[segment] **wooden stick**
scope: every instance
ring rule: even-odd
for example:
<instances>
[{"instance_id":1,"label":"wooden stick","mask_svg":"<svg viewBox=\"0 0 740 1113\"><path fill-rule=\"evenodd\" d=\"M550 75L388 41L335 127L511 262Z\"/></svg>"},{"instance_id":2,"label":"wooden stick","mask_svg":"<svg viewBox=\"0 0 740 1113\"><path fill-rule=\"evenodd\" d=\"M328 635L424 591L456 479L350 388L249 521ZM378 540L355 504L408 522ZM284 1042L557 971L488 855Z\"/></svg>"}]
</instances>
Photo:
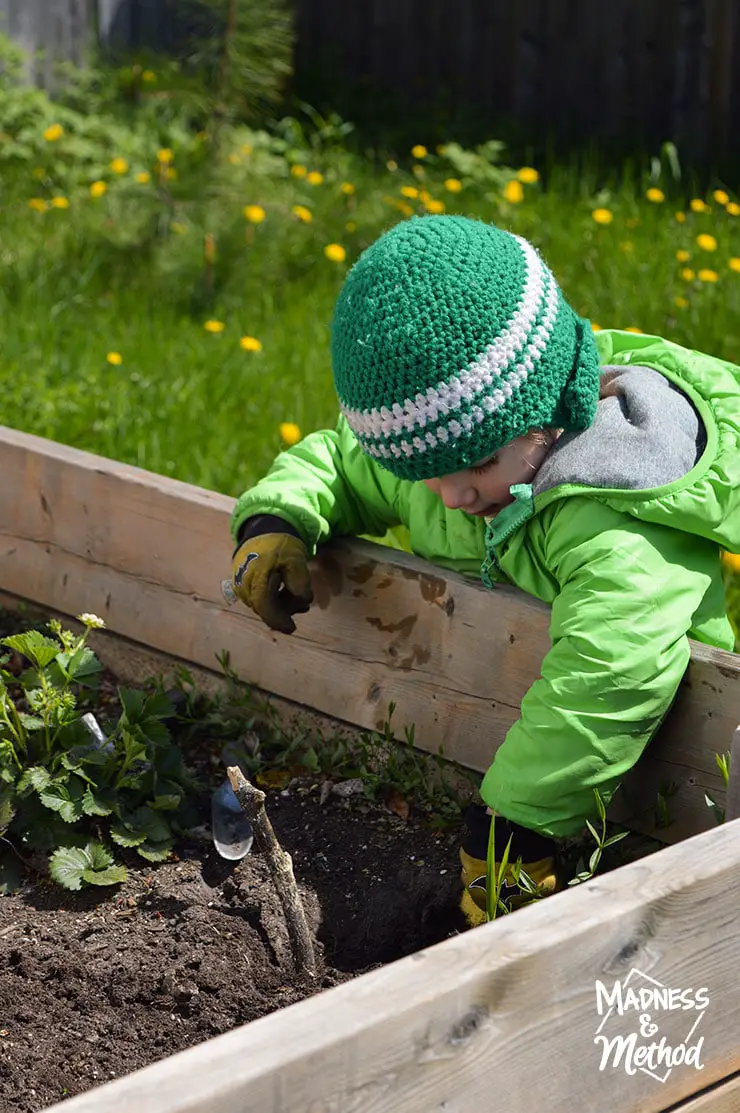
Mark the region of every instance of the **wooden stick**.
<instances>
[{"instance_id":1,"label":"wooden stick","mask_svg":"<svg viewBox=\"0 0 740 1113\"><path fill-rule=\"evenodd\" d=\"M233 790L245 814L252 825L257 849L265 855L275 888L283 908L297 973L313 977L316 973L316 963L313 944L293 872L291 857L279 844L265 809L265 794L250 783L244 776L238 766L227 767L227 773Z\"/></svg>"},{"instance_id":2,"label":"wooden stick","mask_svg":"<svg viewBox=\"0 0 740 1113\"><path fill-rule=\"evenodd\" d=\"M734 733L731 747L729 781L727 786L725 817L726 822L740 818L740 725Z\"/></svg>"}]
</instances>

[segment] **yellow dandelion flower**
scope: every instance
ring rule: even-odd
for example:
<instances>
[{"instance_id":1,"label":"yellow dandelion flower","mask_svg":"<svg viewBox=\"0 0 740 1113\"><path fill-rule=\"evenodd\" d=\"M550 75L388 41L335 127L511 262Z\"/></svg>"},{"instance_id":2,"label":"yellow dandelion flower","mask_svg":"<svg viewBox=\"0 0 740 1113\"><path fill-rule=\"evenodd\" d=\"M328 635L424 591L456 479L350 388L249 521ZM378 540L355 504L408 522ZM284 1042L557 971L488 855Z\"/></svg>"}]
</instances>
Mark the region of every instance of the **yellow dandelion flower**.
<instances>
[{"instance_id":1,"label":"yellow dandelion flower","mask_svg":"<svg viewBox=\"0 0 740 1113\"><path fill-rule=\"evenodd\" d=\"M740 574L740 555L722 551L721 557L722 563L733 572L736 574Z\"/></svg>"},{"instance_id":2,"label":"yellow dandelion flower","mask_svg":"<svg viewBox=\"0 0 740 1113\"><path fill-rule=\"evenodd\" d=\"M110 161L109 165L112 172L121 175L127 173L129 165L126 159L122 157L117 157Z\"/></svg>"},{"instance_id":3,"label":"yellow dandelion flower","mask_svg":"<svg viewBox=\"0 0 740 1113\"><path fill-rule=\"evenodd\" d=\"M34 211L41 213L46 212L48 208L48 204L44 199L38 198L31 198L28 203L28 207Z\"/></svg>"},{"instance_id":4,"label":"yellow dandelion flower","mask_svg":"<svg viewBox=\"0 0 740 1113\"><path fill-rule=\"evenodd\" d=\"M463 187L462 183L459 179L453 178L449 178L444 181L444 186L446 190L452 193L460 193Z\"/></svg>"},{"instance_id":5,"label":"yellow dandelion flower","mask_svg":"<svg viewBox=\"0 0 740 1113\"><path fill-rule=\"evenodd\" d=\"M619 243L619 247L622 252L626 254L631 254L634 250L634 244L630 241L624 241Z\"/></svg>"},{"instance_id":6,"label":"yellow dandelion flower","mask_svg":"<svg viewBox=\"0 0 740 1113\"><path fill-rule=\"evenodd\" d=\"M740 273L740 258L736 257L729 258L728 264L729 268L735 272Z\"/></svg>"},{"instance_id":7,"label":"yellow dandelion flower","mask_svg":"<svg viewBox=\"0 0 740 1113\"><path fill-rule=\"evenodd\" d=\"M596 208L591 214L593 219L596 223L604 225L609 224L613 221L613 214L609 209L603 208Z\"/></svg>"},{"instance_id":8,"label":"yellow dandelion flower","mask_svg":"<svg viewBox=\"0 0 740 1113\"><path fill-rule=\"evenodd\" d=\"M297 178L305 178L307 174L307 169L305 165L299 164L295 164L291 166L291 175Z\"/></svg>"},{"instance_id":9,"label":"yellow dandelion flower","mask_svg":"<svg viewBox=\"0 0 740 1113\"><path fill-rule=\"evenodd\" d=\"M522 185L518 180L514 179L506 184L503 190L503 195L507 202L514 204L518 204L523 200L524 194Z\"/></svg>"},{"instance_id":10,"label":"yellow dandelion flower","mask_svg":"<svg viewBox=\"0 0 740 1113\"><path fill-rule=\"evenodd\" d=\"M538 182L540 177L539 173L534 167L521 167L517 174L517 176L519 181L525 184L533 184Z\"/></svg>"},{"instance_id":11,"label":"yellow dandelion flower","mask_svg":"<svg viewBox=\"0 0 740 1113\"><path fill-rule=\"evenodd\" d=\"M729 201L725 207L728 214L734 216L740 215L740 205L735 202Z\"/></svg>"},{"instance_id":12,"label":"yellow dandelion flower","mask_svg":"<svg viewBox=\"0 0 740 1113\"><path fill-rule=\"evenodd\" d=\"M241 350L253 352L261 352L263 346L260 340L254 337L246 335L241 337L239 342Z\"/></svg>"},{"instance_id":13,"label":"yellow dandelion flower","mask_svg":"<svg viewBox=\"0 0 740 1113\"><path fill-rule=\"evenodd\" d=\"M142 73L142 81L149 84L155 83L157 80L157 74L153 70L149 69L145 69Z\"/></svg>"},{"instance_id":14,"label":"yellow dandelion flower","mask_svg":"<svg viewBox=\"0 0 740 1113\"><path fill-rule=\"evenodd\" d=\"M597 332L602 330L602 326L601 326L595 322L591 321L591 327L593 332Z\"/></svg>"},{"instance_id":15,"label":"yellow dandelion flower","mask_svg":"<svg viewBox=\"0 0 740 1113\"><path fill-rule=\"evenodd\" d=\"M217 334L222 333L226 325L219 320L209 319L204 324L204 329L210 333Z\"/></svg>"},{"instance_id":16,"label":"yellow dandelion flower","mask_svg":"<svg viewBox=\"0 0 740 1113\"><path fill-rule=\"evenodd\" d=\"M320 185L324 181L324 177L322 173L318 171L312 171L307 174L306 179L309 184L314 185Z\"/></svg>"},{"instance_id":17,"label":"yellow dandelion flower","mask_svg":"<svg viewBox=\"0 0 740 1113\"><path fill-rule=\"evenodd\" d=\"M97 180L90 184L89 191L92 198L101 198L107 191L107 185L105 181Z\"/></svg>"},{"instance_id":18,"label":"yellow dandelion flower","mask_svg":"<svg viewBox=\"0 0 740 1113\"><path fill-rule=\"evenodd\" d=\"M398 210L406 217L413 215L413 211L412 207L405 202L398 202L397 205Z\"/></svg>"},{"instance_id":19,"label":"yellow dandelion flower","mask_svg":"<svg viewBox=\"0 0 740 1113\"><path fill-rule=\"evenodd\" d=\"M135 177L135 181L140 184L146 184L150 182L151 176L149 172L144 171L136 174Z\"/></svg>"},{"instance_id":20,"label":"yellow dandelion flower","mask_svg":"<svg viewBox=\"0 0 740 1113\"><path fill-rule=\"evenodd\" d=\"M426 190L420 190L418 195L419 199L423 204L427 204L432 198L430 193Z\"/></svg>"},{"instance_id":21,"label":"yellow dandelion flower","mask_svg":"<svg viewBox=\"0 0 740 1113\"><path fill-rule=\"evenodd\" d=\"M65 132L63 126L58 123L54 123L45 129L43 133L43 138L48 142L54 142L62 138Z\"/></svg>"},{"instance_id":22,"label":"yellow dandelion flower","mask_svg":"<svg viewBox=\"0 0 740 1113\"><path fill-rule=\"evenodd\" d=\"M281 439L286 445L291 446L297 444L301 439L301 433L298 425L292 422L284 422L279 425L279 432Z\"/></svg>"},{"instance_id":23,"label":"yellow dandelion flower","mask_svg":"<svg viewBox=\"0 0 740 1113\"><path fill-rule=\"evenodd\" d=\"M324 254L329 261L340 263L344 261L346 257L346 250L340 244L334 243L329 243L324 249Z\"/></svg>"},{"instance_id":24,"label":"yellow dandelion flower","mask_svg":"<svg viewBox=\"0 0 740 1113\"><path fill-rule=\"evenodd\" d=\"M236 153L232 153L228 155L228 160L231 165L241 165L241 156Z\"/></svg>"},{"instance_id":25,"label":"yellow dandelion flower","mask_svg":"<svg viewBox=\"0 0 740 1113\"><path fill-rule=\"evenodd\" d=\"M423 159L428 156L428 151L426 147L421 144L417 144L411 148L411 153L414 158L419 160Z\"/></svg>"},{"instance_id":26,"label":"yellow dandelion flower","mask_svg":"<svg viewBox=\"0 0 740 1113\"><path fill-rule=\"evenodd\" d=\"M680 210L675 213L675 220L679 223L685 223L686 219L686 214Z\"/></svg>"},{"instance_id":27,"label":"yellow dandelion flower","mask_svg":"<svg viewBox=\"0 0 740 1113\"><path fill-rule=\"evenodd\" d=\"M419 195L419 191L416 187L410 186L401 186L400 193L404 196L408 198L417 198Z\"/></svg>"},{"instance_id":28,"label":"yellow dandelion flower","mask_svg":"<svg viewBox=\"0 0 740 1113\"><path fill-rule=\"evenodd\" d=\"M704 200L697 198L691 200L690 207L693 212L700 213L710 212L710 209Z\"/></svg>"},{"instance_id":29,"label":"yellow dandelion flower","mask_svg":"<svg viewBox=\"0 0 740 1113\"><path fill-rule=\"evenodd\" d=\"M292 213L301 221L305 223L310 223L312 220L312 213L306 206L300 205L296 205L292 207Z\"/></svg>"},{"instance_id":30,"label":"yellow dandelion flower","mask_svg":"<svg viewBox=\"0 0 740 1113\"><path fill-rule=\"evenodd\" d=\"M716 283L719 279L719 275L714 269L702 268L697 272L697 276L700 281L710 283Z\"/></svg>"},{"instance_id":31,"label":"yellow dandelion flower","mask_svg":"<svg viewBox=\"0 0 740 1113\"><path fill-rule=\"evenodd\" d=\"M51 198L51 203L52 207L63 210L68 209L70 204L68 198L59 195Z\"/></svg>"},{"instance_id":32,"label":"yellow dandelion flower","mask_svg":"<svg viewBox=\"0 0 740 1113\"><path fill-rule=\"evenodd\" d=\"M357 224L353 221L348 221L345 226L345 230L350 233L356 232Z\"/></svg>"},{"instance_id":33,"label":"yellow dandelion flower","mask_svg":"<svg viewBox=\"0 0 740 1113\"><path fill-rule=\"evenodd\" d=\"M628 326L623 330L635 334L642 334L642 330L634 326Z\"/></svg>"},{"instance_id":34,"label":"yellow dandelion flower","mask_svg":"<svg viewBox=\"0 0 740 1113\"><path fill-rule=\"evenodd\" d=\"M392 159L388 159L386 164L387 169L391 172L396 172L398 169L398 165L396 161Z\"/></svg>"},{"instance_id":35,"label":"yellow dandelion flower","mask_svg":"<svg viewBox=\"0 0 740 1113\"><path fill-rule=\"evenodd\" d=\"M258 224L265 220L266 212L262 206L255 204L251 204L244 207L243 214L247 221L253 224Z\"/></svg>"},{"instance_id":36,"label":"yellow dandelion flower","mask_svg":"<svg viewBox=\"0 0 740 1113\"><path fill-rule=\"evenodd\" d=\"M665 195L663 191L656 187L652 187L646 190L646 198L653 203L662 203L665 199Z\"/></svg>"},{"instance_id":37,"label":"yellow dandelion flower","mask_svg":"<svg viewBox=\"0 0 740 1113\"><path fill-rule=\"evenodd\" d=\"M726 191L718 189L713 192L713 197L716 202L725 206L730 200L728 193Z\"/></svg>"},{"instance_id":38,"label":"yellow dandelion flower","mask_svg":"<svg viewBox=\"0 0 740 1113\"><path fill-rule=\"evenodd\" d=\"M109 364L116 366L120 366L123 361L122 355L116 351L111 351L106 354L106 359Z\"/></svg>"},{"instance_id":39,"label":"yellow dandelion flower","mask_svg":"<svg viewBox=\"0 0 740 1113\"><path fill-rule=\"evenodd\" d=\"M344 194L348 196L353 195L356 191L356 187L351 183L346 181L341 183L340 187L340 191Z\"/></svg>"},{"instance_id":40,"label":"yellow dandelion flower","mask_svg":"<svg viewBox=\"0 0 740 1113\"><path fill-rule=\"evenodd\" d=\"M686 250L681 249L676 251L675 255L676 259L680 263L684 263L688 262L690 257L690 253Z\"/></svg>"},{"instance_id":41,"label":"yellow dandelion flower","mask_svg":"<svg viewBox=\"0 0 740 1113\"><path fill-rule=\"evenodd\" d=\"M717 247L717 241L715 237L709 234L704 233L697 236L696 241L697 245L704 251L714 251Z\"/></svg>"},{"instance_id":42,"label":"yellow dandelion flower","mask_svg":"<svg viewBox=\"0 0 740 1113\"><path fill-rule=\"evenodd\" d=\"M435 199L431 199L425 203L426 211L431 214L439 214L444 213L445 209L444 201Z\"/></svg>"},{"instance_id":43,"label":"yellow dandelion flower","mask_svg":"<svg viewBox=\"0 0 740 1113\"><path fill-rule=\"evenodd\" d=\"M157 160L159 163L167 165L173 161L174 155L173 150L169 148L160 148L157 153Z\"/></svg>"},{"instance_id":44,"label":"yellow dandelion flower","mask_svg":"<svg viewBox=\"0 0 740 1113\"><path fill-rule=\"evenodd\" d=\"M674 296L674 305L679 308L684 309L688 307L689 303L687 299L680 295Z\"/></svg>"},{"instance_id":45,"label":"yellow dandelion flower","mask_svg":"<svg viewBox=\"0 0 740 1113\"><path fill-rule=\"evenodd\" d=\"M689 268L685 268L681 270L680 274L683 279L688 282L693 280L695 277L695 273L693 269Z\"/></svg>"},{"instance_id":46,"label":"yellow dandelion flower","mask_svg":"<svg viewBox=\"0 0 740 1113\"><path fill-rule=\"evenodd\" d=\"M245 156L251 155L253 151L253 145L248 143L242 145L240 149L241 153Z\"/></svg>"}]
</instances>

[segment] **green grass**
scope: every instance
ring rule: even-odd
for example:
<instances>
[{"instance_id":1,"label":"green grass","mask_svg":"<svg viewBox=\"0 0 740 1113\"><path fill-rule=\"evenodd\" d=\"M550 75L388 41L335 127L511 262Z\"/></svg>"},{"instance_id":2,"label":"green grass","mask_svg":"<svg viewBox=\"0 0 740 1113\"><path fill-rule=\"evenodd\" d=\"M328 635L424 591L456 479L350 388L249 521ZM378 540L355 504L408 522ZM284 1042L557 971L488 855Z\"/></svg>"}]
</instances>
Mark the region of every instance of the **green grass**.
<instances>
[{"instance_id":1,"label":"green grass","mask_svg":"<svg viewBox=\"0 0 740 1113\"><path fill-rule=\"evenodd\" d=\"M124 176L100 170L109 187L103 198L91 199L85 180L69 193L69 208L36 212L27 201L59 194L53 167L66 137L52 146L42 181L27 164L16 168L0 218L1 420L16 427L234 495L260 477L280 445L278 424L295 421L304 433L335 421L336 408L330 372L329 333L333 305L348 266L383 229L404 216L395 205L424 213L424 203L400 195L401 186L427 190L446 210L491 219L532 239L542 249L576 310L603 326L636 327L733 359L740 359L740 275L729 268L729 258L740 257L740 219L709 197L712 212L696 214L680 196L656 205L644 199L644 183L623 182L618 192L596 191L593 183L556 170L546 187L525 184L522 203L508 204L501 187L513 173L468 152L457 153L456 164L435 154L395 170L337 147L285 153L325 175L319 186L290 175L288 160L263 133L233 132L218 156L203 139L174 154L179 180L157 185L153 162L133 164ZM720 276L716 283L683 280L676 250L689 251L691 268L710 267ZM250 226L241 212L249 202L264 207L264 222ZM343 245L347 261L331 262L323 253L329 242ZM708 232L718 240L716 251L700 251L695 237ZM258 338L263 350L245 353L238 343L244 334ZM290 211L296 203L311 209L312 223L302 223ZM595 223L593 209L606 207L614 216L608 226ZM153 172L153 182L139 185L132 176L143 167ZM463 191L452 194L442 183L451 176L463 181ZM219 335L203 329L210 318L225 324ZM215 258L207 261L206 234L211 235ZM121 353L119 367L106 362L108 352ZM355 185L354 196L340 192L343 180ZM676 223L675 211L688 212L685 224Z\"/></svg>"}]
</instances>

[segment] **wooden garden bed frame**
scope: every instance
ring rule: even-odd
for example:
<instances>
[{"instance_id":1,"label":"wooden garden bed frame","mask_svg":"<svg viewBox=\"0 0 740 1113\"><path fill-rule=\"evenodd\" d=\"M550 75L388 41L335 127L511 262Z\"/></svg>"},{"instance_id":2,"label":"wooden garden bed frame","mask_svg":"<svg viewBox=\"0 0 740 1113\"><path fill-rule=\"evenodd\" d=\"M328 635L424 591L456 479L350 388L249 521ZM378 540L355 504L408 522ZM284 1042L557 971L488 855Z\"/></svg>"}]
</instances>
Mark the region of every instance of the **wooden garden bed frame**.
<instances>
[{"instance_id":1,"label":"wooden garden bed frame","mask_svg":"<svg viewBox=\"0 0 740 1113\"><path fill-rule=\"evenodd\" d=\"M740 657L692 642L691 662L674 707L636 772L627 780L615 817L673 846L587 883L259 1020L62 1104L59 1113L230 1113L373 1113L483 1110L530 1113L533 1099L545 1110L676 1111L727 1113L740 1109L740 934L737 930L737 884L740 877L740 820L716 827L703 794L740 815ZM415 744L483 771L508 730L548 648L548 607L511 588L494 591L406 554L356 540L327 544L311 566L316 603L291 638L273 634L243 608L228 608L219 591L230 562L230 498L9 429L0 429L0 585L5 603L25 600L66 616L89 610L104 617L109 629L93 642L102 659L142 664L182 662L217 683L217 654L228 649L232 668L290 712L302 707L350 727L381 727L392 700L397 704L394 727L415 723ZM623 1066L598 1070L596 983L630 978L630 985L646 977L680 991L706 986L711 1001L701 1021L703 1070L676 1065L662 1083L642 1069L628 1075ZM677 1010L655 1018L669 1045L681 1043L695 1014ZM714 755L729 749L734 737L734 775L726 798ZM637 1030L636 1017L612 1017L610 1038ZM657 792L667 799L671 824L656 826Z\"/></svg>"}]
</instances>

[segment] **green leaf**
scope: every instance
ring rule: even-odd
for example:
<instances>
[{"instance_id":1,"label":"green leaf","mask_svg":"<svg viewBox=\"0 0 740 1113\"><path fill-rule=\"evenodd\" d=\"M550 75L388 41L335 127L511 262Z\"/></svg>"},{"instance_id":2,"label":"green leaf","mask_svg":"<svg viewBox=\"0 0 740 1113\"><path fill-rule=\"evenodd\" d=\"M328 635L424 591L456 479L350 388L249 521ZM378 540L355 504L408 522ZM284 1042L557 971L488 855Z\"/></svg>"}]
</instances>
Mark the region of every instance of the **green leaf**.
<instances>
[{"instance_id":1,"label":"green leaf","mask_svg":"<svg viewBox=\"0 0 740 1113\"><path fill-rule=\"evenodd\" d=\"M58 642L45 636L38 631L31 630L21 634L14 635L1 639L1 643L15 650L30 660L38 668L43 668L55 659L60 650L60 646Z\"/></svg>"},{"instance_id":2,"label":"green leaf","mask_svg":"<svg viewBox=\"0 0 740 1113\"><path fill-rule=\"evenodd\" d=\"M148 839L156 843L170 837L170 828L168 823L161 814L145 806L140 806L130 813L122 815L123 825L136 832L143 831Z\"/></svg>"},{"instance_id":3,"label":"green leaf","mask_svg":"<svg viewBox=\"0 0 740 1113\"><path fill-rule=\"evenodd\" d=\"M103 793L94 792L89 784L82 798L82 809L85 815L89 815L106 816L111 814L113 809L112 805Z\"/></svg>"},{"instance_id":4,"label":"green leaf","mask_svg":"<svg viewBox=\"0 0 740 1113\"><path fill-rule=\"evenodd\" d=\"M110 836L115 843L124 847L132 847L137 846L144 842L147 837L145 832L137 832L133 831L119 823L111 824L110 831Z\"/></svg>"},{"instance_id":5,"label":"green leaf","mask_svg":"<svg viewBox=\"0 0 740 1113\"><path fill-rule=\"evenodd\" d=\"M137 846L136 849L138 854L147 860L153 862L163 861L168 857L172 848L173 842L171 838L157 842L147 841Z\"/></svg>"},{"instance_id":6,"label":"green leaf","mask_svg":"<svg viewBox=\"0 0 740 1113\"><path fill-rule=\"evenodd\" d=\"M45 725L44 720L36 716L30 715L24 712L19 712L19 718L21 723L26 730L31 732L43 729Z\"/></svg>"},{"instance_id":7,"label":"green leaf","mask_svg":"<svg viewBox=\"0 0 740 1113\"><path fill-rule=\"evenodd\" d=\"M590 821L586 820L586 825L595 841L599 844L601 843L601 837L593 825Z\"/></svg>"},{"instance_id":8,"label":"green leaf","mask_svg":"<svg viewBox=\"0 0 740 1113\"><path fill-rule=\"evenodd\" d=\"M72 823L80 819L83 813L82 799L84 794L84 784L77 778L71 775L67 782L59 781L52 782L44 790L39 793L39 797L44 806L58 813L64 822Z\"/></svg>"},{"instance_id":9,"label":"green leaf","mask_svg":"<svg viewBox=\"0 0 740 1113\"><path fill-rule=\"evenodd\" d=\"M102 671L102 665L93 652L88 646L81 646L75 653L70 656L66 665L69 677L77 684L89 687L97 687L99 680L99 675Z\"/></svg>"},{"instance_id":10,"label":"green leaf","mask_svg":"<svg viewBox=\"0 0 740 1113\"><path fill-rule=\"evenodd\" d=\"M32 766L26 770L19 780L17 787L19 792L24 791L29 785L38 792L42 791L48 786L51 781L51 776L48 770L43 766Z\"/></svg>"},{"instance_id":11,"label":"green leaf","mask_svg":"<svg viewBox=\"0 0 740 1113\"><path fill-rule=\"evenodd\" d=\"M153 801L148 801L148 806L154 809L164 811L172 811L177 810L182 801L182 794L162 794L154 797Z\"/></svg>"},{"instance_id":12,"label":"green leaf","mask_svg":"<svg viewBox=\"0 0 740 1113\"><path fill-rule=\"evenodd\" d=\"M89 870L85 870L82 876L84 881L88 883L101 886L117 884L126 880L128 875L126 867L122 865L112 865L104 869L97 871Z\"/></svg>"},{"instance_id":13,"label":"green leaf","mask_svg":"<svg viewBox=\"0 0 740 1113\"><path fill-rule=\"evenodd\" d=\"M0 798L0 835L4 835L13 819L15 815L15 809L10 798Z\"/></svg>"},{"instance_id":14,"label":"green leaf","mask_svg":"<svg viewBox=\"0 0 740 1113\"><path fill-rule=\"evenodd\" d=\"M52 878L65 889L76 891L81 888L84 872L92 866L90 857L83 848L69 847L60 847L51 855L49 867Z\"/></svg>"},{"instance_id":15,"label":"green leaf","mask_svg":"<svg viewBox=\"0 0 740 1113\"><path fill-rule=\"evenodd\" d=\"M129 724L135 724L141 716L145 700L145 693L137 689L133 689L119 688L118 692L124 715Z\"/></svg>"},{"instance_id":16,"label":"green leaf","mask_svg":"<svg viewBox=\"0 0 740 1113\"><path fill-rule=\"evenodd\" d=\"M50 858L50 871L53 878L65 888L75 891L81 888L83 881L89 884L104 885L115 884L125 880L127 875L124 867L113 865L113 858L109 851L99 841L90 841L83 847L59 847Z\"/></svg>"}]
</instances>

